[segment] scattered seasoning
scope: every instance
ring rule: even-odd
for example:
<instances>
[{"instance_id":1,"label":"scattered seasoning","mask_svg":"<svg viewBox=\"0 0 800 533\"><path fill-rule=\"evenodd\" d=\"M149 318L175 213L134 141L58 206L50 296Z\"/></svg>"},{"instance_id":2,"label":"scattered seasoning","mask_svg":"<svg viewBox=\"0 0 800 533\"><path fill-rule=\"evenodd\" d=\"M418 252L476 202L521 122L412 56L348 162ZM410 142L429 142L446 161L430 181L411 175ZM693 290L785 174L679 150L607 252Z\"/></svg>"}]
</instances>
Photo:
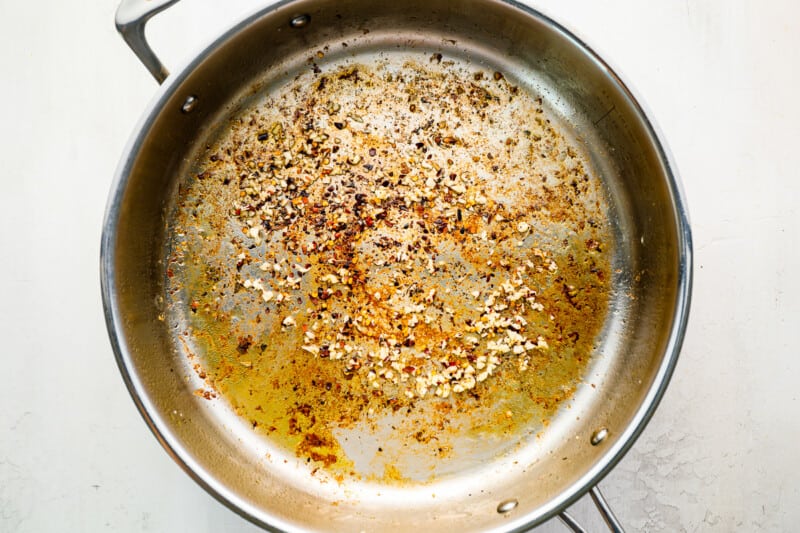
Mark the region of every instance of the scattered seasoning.
<instances>
[{"instance_id":1,"label":"scattered seasoning","mask_svg":"<svg viewBox=\"0 0 800 533\"><path fill-rule=\"evenodd\" d=\"M302 249L305 264L285 269L276 262L272 278L243 280L244 289L261 291L263 303L287 306L296 292L298 307L280 322L288 336L301 318L307 331L303 350L319 357L342 362L349 378L361 370L371 387L382 388L381 382L404 386L409 397L442 396L468 391L489 377L511 356L526 362L533 352L547 350L550 345L531 328L532 314L543 310L531 283L535 275L550 276L558 270L555 262L543 251L533 269L523 260L526 243L514 241L522 256L496 261L492 255L502 236L514 231L525 236L532 226L519 218L525 211L501 215L482 192L486 184L477 180L472 168L482 160L472 147L482 146L490 162L508 153L482 141L481 136L461 140L448 130L448 116L476 122L471 131L480 132L488 127L484 113L468 117L486 107L486 91L445 76L444 91L463 95L467 102L448 106L424 80L430 75L421 70L420 80L410 93L426 100L443 102L440 116L413 130L407 144L416 152L398 153L395 132L387 132L385 153L393 154L378 168L369 163L362 168L391 178L377 186L353 169L363 161L355 138L347 142L332 135L346 125L334 120L334 131L312 127L284 130L285 119L276 118L264 140L269 142L262 174L243 173L240 182L241 197L231 209L246 227L244 246L275 242L263 228L285 240L288 231L301 225L314 242L308 243L300 234L290 233L286 250L293 254ZM479 307L467 303L485 291L448 272L446 260L440 268L433 264L434 245L419 246L433 234L446 241L454 233L460 235L457 245L479 256L489 250L476 279L492 280ZM328 113L340 111L337 83L361 83L375 75L361 67L330 76L338 82L317 83L315 96ZM423 291L420 286L437 280L465 288L463 304L441 305L435 288ZM390 268L392 291L377 290L366 280L370 260L375 267ZM349 262L356 254L356 242L377 238L373 253L346 267L328 266ZM436 334L433 325L444 320L451 325L445 335ZM413 273L418 263L428 264L429 279ZM441 214L450 211L460 226L457 232ZM506 135L498 143L509 148L520 143ZM357 124L365 124L360 112L345 112ZM349 155L337 160L333 156L343 144ZM555 147L554 131L539 123L543 135L550 134ZM553 151L555 159L563 162L565 150ZM573 304L577 297L565 289L566 298ZM374 158L379 150L371 145L367 153ZM472 79L479 82L485 77L478 71ZM586 240L588 249L596 251L593 240ZM307 285L320 284L308 295ZM491 164L492 172L499 172L500 164ZM344 320L330 317L334 309ZM495 71L494 80L503 79L503 74ZM391 86L381 99L391 98ZM417 104L411 103L408 110L417 112ZM443 181L445 167L451 171ZM431 146L443 147L431 153ZM422 301L416 294L428 294ZM421 159L416 153L430 154Z\"/></svg>"},{"instance_id":2,"label":"scattered seasoning","mask_svg":"<svg viewBox=\"0 0 800 533\"><path fill-rule=\"evenodd\" d=\"M610 277L605 250L605 219L587 165L547 118L537 97L445 60L434 53L430 69L411 62L372 69L361 65L327 69L324 77L307 72L269 98L232 119L233 129L207 148L212 155L192 170L197 189L224 217L213 219L214 210L185 202L183 227L176 231L171 245L198 259L203 290L189 294L191 316L220 330L213 346L227 346L213 383L226 383L225 357L235 357L235 368L253 379L288 379L268 372L274 359L310 374L296 381L312 388L296 391L298 405L286 404L288 427L270 430L299 438L298 454L329 466L337 464L331 436L307 428L320 400L347 411L351 417L335 417L343 424L365 413L414 408L415 402L433 398L476 401L508 381L541 385L530 396L554 409L579 381L604 313L604 281ZM174 288L185 276L177 260L166 273ZM502 410L499 417L518 423L523 414ZM259 428L277 427L272 419L260 419ZM565 376L550 388L551 375ZM232 343L220 339L235 332Z\"/></svg>"},{"instance_id":3,"label":"scattered seasoning","mask_svg":"<svg viewBox=\"0 0 800 533\"><path fill-rule=\"evenodd\" d=\"M237 348L239 352L243 354L247 352L250 347L253 343L253 339L252 336L248 336L239 338Z\"/></svg>"}]
</instances>

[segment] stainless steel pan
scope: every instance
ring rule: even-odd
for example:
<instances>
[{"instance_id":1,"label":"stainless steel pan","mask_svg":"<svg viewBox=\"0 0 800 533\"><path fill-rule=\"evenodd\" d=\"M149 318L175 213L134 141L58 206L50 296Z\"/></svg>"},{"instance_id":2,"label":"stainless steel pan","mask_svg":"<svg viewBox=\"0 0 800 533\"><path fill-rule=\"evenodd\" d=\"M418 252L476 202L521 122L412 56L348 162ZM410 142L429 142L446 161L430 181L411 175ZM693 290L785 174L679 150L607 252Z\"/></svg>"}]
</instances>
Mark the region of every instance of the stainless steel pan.
<instances>
[{"instance_id":1,"label":"stainless steel pan","mask_svg":"<svg viewBox=\"0 0 800 533\"><path fill-rule=\"evenodd\" d=\"M674 369L687 320L691 287L691 238L675 168L652 122L634 95L609 66L581 41L548 17L514 2L425 0L389 4L361 1L297 0L267 6L227 31L175 74L169 75L145 42L143 25L154 14L176 2L126 0L117 12L118 29L162 86L133 135L120 164L107 208L101 251L101 280L109 334L127 387L150 428L171 456L206 490L246 518L264 527L283 530L523 530L559 514L574 529L564 509L589 490L616 528L595 486L635 441L655 409ZM213 365L223 358L239 363L236 376L245 376L252 367L253 341L239 330L239 345L216 349L202 337L216 326L197 317L214 305L202 280L193 279L191 265L225 265L218 247L181 248L185 234L195 234L197 244L215 240L197 237L196 208L221 189L208 189L202 180L238 168L234 148L226 162L225 139L243 133L273 143L268 130L248 131L240 117L282 93L293 80L310 80L321 90L320 75L344 72L345 65L385 63L388 56L462 65L471 73L494 73L495 94L521 91L538 96L542 111L581 156L601 198L584 212L579 205L559 219L565 228L585 227L592 209L602 218L605 273L601 306L593 316L599 323L583 341L558 337L559 347L573 342L573 351L554 350L543 361L585 356L577 374L561 383L564 394L548 413L532 415L533 404L517 402L504 382L513 374L503 369L479 388L491 401L454 400L438 389L435 399L413 398L403 409L380 410L373 425L341 424L342 455L329 460L299 448L295 455L247 412ZM476 417L492 415L497 397L523 410L521 423L501 423L503 429L476 434L454 429L447 434L447 453L431 454L397 432L405 423L424 429L434 406L473 405L452 416L474 430ZM600 251L595 240L575 231L575 240L564 239L564 261L571 264ZM564 283L563 295L552 294L553 307L573 305L578 290ZM325 467L346 455L360 473L326 472ZM277 390L314 380L295 368ZM235 269L220 275L230 277L230 301L243 298ZM240 219L238 208L216 214L221 228ZM431 134L431 153L458 143ZM374 459L382 441L393 454L392 464ZM252 251L263 245L219 232L213 237L246 243ZM284 358L266 336L261 353ZM242 315L260 325L263 305ZM321 373L337 362L308 359ZM585 311L571 317L576 328L591 318ZM214 331L222 339L237 338L233 333ZM385 475L367 472L378 463ZM513 216L527 215L508 207Z\"/></svg>"}]
</instances>

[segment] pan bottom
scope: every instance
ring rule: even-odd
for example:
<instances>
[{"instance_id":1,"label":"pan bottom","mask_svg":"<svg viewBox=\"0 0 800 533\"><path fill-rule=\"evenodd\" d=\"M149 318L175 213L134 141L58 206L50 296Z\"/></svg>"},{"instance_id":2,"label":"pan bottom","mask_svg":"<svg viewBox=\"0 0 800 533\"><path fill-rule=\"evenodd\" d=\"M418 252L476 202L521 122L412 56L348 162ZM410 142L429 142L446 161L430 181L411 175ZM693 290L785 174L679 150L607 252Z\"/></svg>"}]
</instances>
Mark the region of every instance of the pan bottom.
<instances>
[{"instance_id":1,"label":"pan bottom","mask_svg":"<svg viewBox=\"0 0 800 533\"><path fill-rule=\"evenodd\" d=\"M359 52L347 48L321 51L298 69L262 84L204 140L184 180L169 232L168 313L189 371L189 381L239 441L248 443L267 469L279 469L301 486L311 477L322 492L362 486L377 494L454 484L464 491L463 476L481 479L481 472L524 471L570 432L578 410L572 410L576 388L589 390L612 301L614 240L607 192L583 140L577 137L547 89L516 73L437 48L412 52Z\"/></svg>"}]
</instances>

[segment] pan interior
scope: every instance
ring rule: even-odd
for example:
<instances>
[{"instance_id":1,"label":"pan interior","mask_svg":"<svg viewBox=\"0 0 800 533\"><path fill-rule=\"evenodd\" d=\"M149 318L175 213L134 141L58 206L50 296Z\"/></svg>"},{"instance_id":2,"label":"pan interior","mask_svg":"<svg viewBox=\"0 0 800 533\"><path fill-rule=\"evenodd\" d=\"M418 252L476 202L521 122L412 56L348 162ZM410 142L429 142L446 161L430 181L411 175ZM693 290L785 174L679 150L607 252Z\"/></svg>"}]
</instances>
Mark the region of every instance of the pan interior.
<instances>
[{"instance_id":1,"label":"pan interior","mask_svg":"<svg viewBox=\"0 0 800 533\"><path fill-rule=\"evenodd\" d=\"M338 54L320 50L300 72L291 72L250 97L204 141L185 177L170 231L167 317L184 335L178 338L199 382L197 392L239 414L243 423L230 425L260 436L272 459L302 464L317 477L351 483L414 487L493 468L495 460L518 461L517 455L548 446L546 426L575 418L560 409L583 380L598 346L610 302L614 245L606 192L582 147L562 118L546 106L541 92L500 71L433 50L357 53L342 46Z\"/></svg>"},{"instance_id":2,"label":"pan interior","mask_svg":"<svg viewBox=\"0 0 800 533\"><path fill-rule=\"evenodd\" d=\"M435 520L442 530L501 527L545 517L566 487L577 482L627 428L657 372L670 329L678 266L674 209L661 162L636 108L593 60L544 20L522 17L514 6L494 4L480 17L433 2L427 31L416 21L398 27L399 13L358 12L369 24L354 22L353 13L306 1L291 9L307 9L314 22L304 33L281 34L294 11L281 8L250 20L170 88L132 162L127 190L120 203L114 267L125 365L150 419L167 445L218 495L254 521L285 527L400 529ZM360 312L365 330L354 338L370 352L395 351L385 326L401 326L395 335L403 363L365 355L358 360L341 345L341 358L331 357L332 342L313 323ZM473 366L476 383L448 381L449 395L439 382L417 389L415 377L439 364L439 372L466 362ZM475 329L491 298L515 311L528 326ZM478 382L478 362L465 355L467 335L480 338L470 356L497 355L503 362ZM311 223L323 215L334 222L329 249ZM195 115L182 115L179 106L190 93L202 103ZM425 326L426 315L442 330L412 334L411 319ZM531 289L524 311L507 298L524 287ZM512 515L498 515L497 504L512 498L520 503ZM591 446L592 433L605 426L610 434L603 446ZM510 329L524 335L523 353L515 353ZM222 77L235 64L243 80ZM356 194L365 194L366 207L355 209ZM298 159L309 159L320 172L312 173ZM264 35L278 35L267 53ZM294 185L286 205L280 197ZM429 189L431 198L413 199Z\"/></svg>"}]
</instances>

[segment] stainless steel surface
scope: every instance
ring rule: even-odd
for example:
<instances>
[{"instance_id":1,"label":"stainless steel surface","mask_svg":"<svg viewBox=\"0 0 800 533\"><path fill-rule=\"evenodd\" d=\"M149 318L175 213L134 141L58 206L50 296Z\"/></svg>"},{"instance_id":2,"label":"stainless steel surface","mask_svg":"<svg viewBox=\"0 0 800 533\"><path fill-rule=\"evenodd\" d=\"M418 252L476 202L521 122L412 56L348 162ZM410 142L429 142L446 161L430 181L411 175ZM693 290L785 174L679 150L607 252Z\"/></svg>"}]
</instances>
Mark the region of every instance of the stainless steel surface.
<instances>
[{"instance_id":1,"label":"stainless steel surface","mask_svg":"<svg viewBox=\"0 0 800 533\"><path fill-rule=\"evenodd\" d=\"M177 0L123 0L120 4L116 13L115 21L117 29L123 37L126 42L159 84L165 80L169 73L153 51L146 39L145 30L147 21L155 15L179 1Z\"/></svg>"},{"instance_id":2,"label":"stainless steel surface","mask_svg":"<svg viewBox=\"0 0 800 533\"><path fill-rule=\"evenodd\" d=\"M207 490L255 523L283 529L357 528L368 522L371 530L425 527L429 530L521 530L553 516L595 484L628 449L655 409L675 365L687 318L691 280L691 248L688 224L673 166L648 117L622 82L598 57L552 20L519 5L502 2L468 3L455 8L447 2L409 2L401 8L355 2L339 5L302 1L268 7L230 30L177 74L168 78L146 113L121 162L107 210L102 245L102 286L108 326L123 376L143 416L166 449ZM255 83L302 65L310 51L346 40L354 54L394 47L446 51L510 73L541 91L549 106L571 125L592 156L614 201L619 288L601 346L587 373L595 387L581 387L539 445L522 451L510 460L490 464L482 476L466 475L441 483L407 489L364 487L317 487L299 471L269 463L253 453L260 445L237 429L236 415L194 396L184 380L186 363L172 333L158 318L162 311L164 228L184 160L214 121L222 119ZM598 425L608 428L608 437L596 447L589 442ZM314 22L296 30L289 23L300 14L309 14ZM520 503L511 513L498 514L498 504L512 498ZM203 103L190 114L180 112L191 94Z\"/></svg>"},{"instance_id":3,"label":"stainless steel surface","mask_svg":"<svg viewBox=\"0 0 800 533\"><path fill-rule=\"evenodd\" d=\"M558 517L564 525L568 528L574 533L586 533L586 531L572 516L572 515L565 511L559 513Z\"/></svg>"},{"instance_id":4,"label":"stainless steel surface","mask_svg":"<svg viewBox=\"0 0 800 533\"><path fill-rule=\"evenodd\" d=\"M595 485L589 491L594 506L610 531L614 533L623 533L624 529L600 491L599 486ZM564 525L576 533L584 533L586 530L572 515L563 510L558 516Z\"/></svg>"},{"instance_id":5,"label":"stainless steel surface","mask_svg":"<svg viewBox=\"0 0 800 533\"><path fill-rule=\"evenodd\" d=\"M614 514L608 503L600 491L599 486L595 485L590 491L592 499L609 528L614 533L621 533L624 531L622 526Z\"/></svg>"}]
</instances>

